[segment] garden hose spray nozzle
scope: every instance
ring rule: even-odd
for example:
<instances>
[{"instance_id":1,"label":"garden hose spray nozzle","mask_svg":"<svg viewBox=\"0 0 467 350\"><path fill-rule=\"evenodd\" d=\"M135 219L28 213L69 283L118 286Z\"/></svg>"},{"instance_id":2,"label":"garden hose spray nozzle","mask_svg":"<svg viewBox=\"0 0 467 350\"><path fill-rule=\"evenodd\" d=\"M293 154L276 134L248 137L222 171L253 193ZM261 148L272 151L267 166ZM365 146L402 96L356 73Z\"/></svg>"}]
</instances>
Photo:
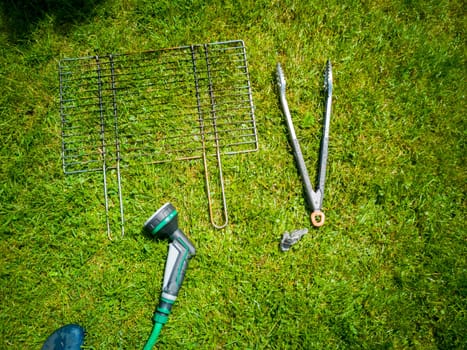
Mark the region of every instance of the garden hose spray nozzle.
<instances>
[{"instance_id":1,"label":"garden hose spray nozzle","mask_svg":"<svg viewBox=\"0 0 467 350\"><path fill-rule=\"evenodd\" d=\"M167 322L172 307L176 299L185 275L189 260L195 253L195 247L178 227L178 214L176 210L170 203L166 203L149 218L144 225L144 230L151 235L161 239L168 239L170 243L165 268L162 291L158 306L154 316L154 327L150 336L143 350L150 350L156 343L163 325Z\"/></svg>"}]
</instances>

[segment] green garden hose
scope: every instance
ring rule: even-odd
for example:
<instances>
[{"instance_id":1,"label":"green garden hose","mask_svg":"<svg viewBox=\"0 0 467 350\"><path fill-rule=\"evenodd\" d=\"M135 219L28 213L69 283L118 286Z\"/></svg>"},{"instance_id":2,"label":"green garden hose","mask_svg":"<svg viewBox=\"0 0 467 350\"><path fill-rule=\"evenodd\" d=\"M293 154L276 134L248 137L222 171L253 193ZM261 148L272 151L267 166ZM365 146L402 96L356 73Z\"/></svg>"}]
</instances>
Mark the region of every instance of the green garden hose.
<instances>
[{"instance_id":1,"label":"green garden hose","mask_svg":"<svg viewBox=\"0 0 467 350\"><path fill-rule=\"evenodd\" d=\"M153 329L149 338L143 350L150 350L153 348L157 341L160 333L163 327L163 324L159 323L155 323Z\"/></svg>"}]
</instances>

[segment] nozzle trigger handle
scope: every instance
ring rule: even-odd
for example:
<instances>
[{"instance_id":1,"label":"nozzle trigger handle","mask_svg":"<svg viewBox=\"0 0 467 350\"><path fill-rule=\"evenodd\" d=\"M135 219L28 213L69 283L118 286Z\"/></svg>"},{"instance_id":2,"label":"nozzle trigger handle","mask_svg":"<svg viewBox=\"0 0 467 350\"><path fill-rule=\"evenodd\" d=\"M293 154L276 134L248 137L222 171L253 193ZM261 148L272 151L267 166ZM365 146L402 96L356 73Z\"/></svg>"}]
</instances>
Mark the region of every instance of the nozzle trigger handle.
<instances>
[{"instance_id":1,"label":"nozzle trigger handle","mask_svg":"<svg viewBox=\"0 0 467 350\"><path fill-rule=\"evenodd\" d=\"M183 281L188 264L189 259L195 254L195 248L187 238L182 234L177 236L176 231L174 239L169 245L169 250L165 268L162 293L162 298L175 301Z\"/></svg>"}]
</instances>

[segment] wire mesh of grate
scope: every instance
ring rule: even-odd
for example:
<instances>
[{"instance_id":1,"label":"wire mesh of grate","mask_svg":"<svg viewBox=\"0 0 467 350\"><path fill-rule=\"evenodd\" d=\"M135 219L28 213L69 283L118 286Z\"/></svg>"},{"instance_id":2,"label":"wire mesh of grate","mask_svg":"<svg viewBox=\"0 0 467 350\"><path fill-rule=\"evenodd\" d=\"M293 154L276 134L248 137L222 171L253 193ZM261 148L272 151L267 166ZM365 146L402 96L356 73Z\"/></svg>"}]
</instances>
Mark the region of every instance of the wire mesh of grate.
<instances>
[{"instance_id":1,"label":"wire mesh of grate","mask_svg":"<svg viewBox=\"0 0 467 350\"><path fill-rule=\"evenodd\" d=\"M221 155L251 152L259 149L252 94L244 42L240 40L187 46L128 54L119 54L62 59L59 65L60 93L60 110L62 126L62 151L63 169L66 174L100 171L104 172L104 188L107 210L106 170L116 169L118 173L119 191L121 197L120 167L133 165L203 158L208 182L206 157L217 156L217 164L222 181ZM123 208L120 200L123 233ZM208 199L211 208L210 195L208 189Z\"/></svg>"},{"instance_id":2,"label":"wire mesh of grate","mask_svg":"<svg viewBox=\"0 0 467 350\"><path fill-rule=\"evenodd\" d=\"M174 160L201 158L204 151L214 155L218 147L224 155L257 150L257 137L252 98L244 46L242 41L190 46L132 54L97 56L73 59L65 59L60 62L60 109L62 121L62 139L63 165L65 173L101 171L104 164L107 168L115 168L117 159L127 163L155 163Z\"/></svg>"}]
</instances>

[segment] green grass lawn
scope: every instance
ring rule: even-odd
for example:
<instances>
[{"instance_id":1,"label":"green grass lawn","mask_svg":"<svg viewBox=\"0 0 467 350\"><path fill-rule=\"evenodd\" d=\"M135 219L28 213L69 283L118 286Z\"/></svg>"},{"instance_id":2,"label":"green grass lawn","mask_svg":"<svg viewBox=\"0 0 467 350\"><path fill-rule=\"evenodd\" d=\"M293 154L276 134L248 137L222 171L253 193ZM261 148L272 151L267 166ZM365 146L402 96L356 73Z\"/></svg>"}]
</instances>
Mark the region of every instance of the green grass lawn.
<instances>
[{"instance_id":1,"label":"green grass lawn","mask_svg":"<svg viewBox=\"0 0 467 350\"><path fill-rule=\"evenodd\" d=\"M467 349L466 296L467 292L466 235L465 8L463 1L329 1L324 5L310 1L155 1L151 0L23 1L0 1L0 349L38 349L53 330L67 323L79 323L87 329L86 349L141 349L152 329L152 316L159 298L168 242L154 241L142 234L142 225L156 209L169 200L179 211L180 226L197 248L170 319L162 331L158 349ZM133 52L232 39L244 39L247 51L260 147L259 152L222 157L230 224L223 230L214 230L209 221L202 161L183 161L123 170L123 190L126 218L126 237L118 237L118 223L113 223L114 241L107 240L101 173L66 175L62 174L58 68L60 58L101 54ZM315 177L323 115L322 74L327 58L332 59L334 71L334 97L324 209L327 223L319 229L312 228L275 88L275 64L280 61L286 74L288 102L311 176ZM283 232L307 226L311 231L285 254L278 249ZM113 185L110 212L119 214ZM110 171L111 184L116 175Z\"/></svg>"}]
</instances>

